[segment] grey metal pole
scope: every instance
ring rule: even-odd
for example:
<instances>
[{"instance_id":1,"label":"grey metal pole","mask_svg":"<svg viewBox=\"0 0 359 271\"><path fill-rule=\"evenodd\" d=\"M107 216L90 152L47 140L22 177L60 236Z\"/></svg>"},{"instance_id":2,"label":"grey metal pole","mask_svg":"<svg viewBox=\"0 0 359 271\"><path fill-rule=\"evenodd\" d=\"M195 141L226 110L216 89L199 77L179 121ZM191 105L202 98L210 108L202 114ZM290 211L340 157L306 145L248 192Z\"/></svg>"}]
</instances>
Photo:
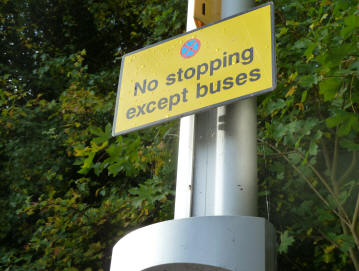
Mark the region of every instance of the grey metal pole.
<instances>
[{"instance_id":1,"label":"grey metal pole","mask_svg":"<svg viewBox=\"0 0 359 271\"><path fill-rule=\"evenodd\" d=\"M257 216L257 169L256 146L256 98L251 98L228 106L222 107L199 114L181 119L176 194L175 219L193 216L228 215L251 216ZM253 0L222 0L222 19L248 9L253 6ZM189 30L193 28L193 10L194 0L189 0L188 19Z\"/></svg>"},{"instance_id":2,"label":"grey metal pole","mask_svg":"<svg viewBox=\"0 0 359 271\"><path fill-rule=\"evenodd\" d=\"M230 215L257 216L257 168L256 145L256 98L252 98L224 107L218 109L219 119L223 119L224 129L217 130L216 175L214 197L215 215Z\"/></svg>"},{"instance_id":3,"label":"grey metal pole","mask_svg":"<svg viewBox=\"0 0 359 271\"><path fill-rule=\"evenodd\" d=\"M215 210L214 215L232 215L257 216L257 146L256 142L257 128L257 113L256 98L254 97L223 107L217 109L218 122L217 138L216 145L217 149L216 156L216 174L214 202ZM222 0L222 18L250 9L253 5L253 0Z\"/></svg>"}]
</instances>

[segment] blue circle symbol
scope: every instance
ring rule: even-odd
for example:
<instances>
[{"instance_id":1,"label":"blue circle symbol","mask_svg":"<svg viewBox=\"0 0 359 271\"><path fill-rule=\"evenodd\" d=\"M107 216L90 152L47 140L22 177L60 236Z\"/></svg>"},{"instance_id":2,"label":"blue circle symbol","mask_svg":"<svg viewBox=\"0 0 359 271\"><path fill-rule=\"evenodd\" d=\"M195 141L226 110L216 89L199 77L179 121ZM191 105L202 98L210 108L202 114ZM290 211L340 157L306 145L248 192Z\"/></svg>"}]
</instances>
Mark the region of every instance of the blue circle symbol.
<instances>
[{"instance_id":1,"label":"blue circle symbol","mask_svg":"<svg viewBox=\"0 0 359 271\"><path fill-rule=\"evenodd\" d=\"M199 51L200 47L200 42L198 39L194 38L185 42L181 48L180 53L183 58L189 58L195 55Z\"/></svg>"}]
</instances>

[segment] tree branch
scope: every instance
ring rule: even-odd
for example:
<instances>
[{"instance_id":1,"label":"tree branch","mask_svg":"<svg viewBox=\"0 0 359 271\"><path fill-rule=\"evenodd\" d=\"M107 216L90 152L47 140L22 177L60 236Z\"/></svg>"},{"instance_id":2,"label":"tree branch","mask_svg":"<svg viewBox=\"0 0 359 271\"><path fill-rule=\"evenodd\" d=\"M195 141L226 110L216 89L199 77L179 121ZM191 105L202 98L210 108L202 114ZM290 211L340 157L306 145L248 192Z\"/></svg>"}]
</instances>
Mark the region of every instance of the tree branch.
<instances>
[{"instance_id":1,"label":"tree branch","mask_svg":"<svg viewBox=\"0 0 359 271\"><path fill-rule=\"evenodd\" d=\"M336 178L337 165L338 153L338 138L337 134L338 128L336 130L335 137L334 150L332 162L331 171L331 179L333 183Z\"/></svg>"},{"instance_id":2,"label":"tree branch","mask_svg":"<svg viewBox=\"0 0 359 271\"><path fill-rule=\"evenodd\" d=\"M349 90L350 94L350 100L351 106L353 110L353 112L357 113L353 104L352 97L352 88L354 79L354 75L353 74L352 79L350 85L350 92Z\"/></svg>"},{"instance_id":3,"label":"tree branch","mask_svg":"<svg viewBox=\"0 0 359 271\"><path fill-rule=\"evenodd\" d=\"M356 243L357 250L359 250L359 240L358 235L355 229L354 229L350 227L350 231L354 239L355 245Z\"/></svg>"},{"instance_id":4,"label":"tree branch","mask_svg":"<svg viewBox=\"0 0 359 271\"><path fill-rule=\"evenodd\" d=\"M328 171L330 171L331 166L329 165L331 165L331 161L330 160L328 151L326 146L324 142L322 140L322 144L323 154L326 166Z\"/></svg>"},{"instance_id":5,"label":"tree branch","mask_svg":"<svg viewBox=\"0 0 359 271\"><path fill-rule=\"evenodd\" d=\"M358 192L357 202L356 200L356 205L353 216L352 224L350 228L350 230L352 234L356 245L358 250L359 250L359 239L358 234L356 229L357 227L359 211L359 194Z\"/></svg>"},{"instance_id":6,"label":"tree branch","mask_svg":"<svg viewBox=\"0 0 359 271\"><path fill-rule=\"evenodd\" d=\"M340 211L344 215L345 219L345 224L350 225L350 220L348 215L341 204L336 192L331 188L325 179L312 164L308 161L306 162L308 165L328 191L335 201ZM297 151L297 152L301 157L304 161L305 157L301 152ZM334 178L332 181L335 182Z\"/></svg>"},{"instance_id":7,"label":"tree branch","mask_svg":"<svg viewBox=\"0 0 359 271\"><path fill-rule=\"evenodd\" d=\"M310 180L306 177L302 171L293 164L291 162L288 157L281 152L281 151L271 144L263 140L258 138L257 140L264 144L268 145L271 148L283 157L296 172L302 177L317 196L328 208L331 211L342 221L350 228L351 227L351 223L339 213L334 209L331 208L329 203L320 193L313 185Z\"/></svg>"},{"instance_id":8,"label":"tree branch","mask_svg":"<svg viewBox=\"0 0 359 271\"><path fill-rule=\"evenodd\" d=\"M349 255L352 260L352 262L355 268L355 270L359 271L359 263L356 252L355 251L353 248L350 248L349 251ZM343 232L345 235L349 235L348 229L346 225L341 220L341 225ZM358 247L357 238L353 235L356 246ZM352 234L353 232L352 230L349 226L349 228Z\"/></svg>"},{"instance_id":9,"label":"tree branch","mask_svg":"<svg viewBox=\"0 0 359 271\"><path fill-rule=\"evenodd\" d=\"M315 230L319 232L321 236L337 248L340 249L340 245L335 242L328 237L324 232L319 229L321 228L315 228Z\"/></svg>"},{"instance_id":10,"label":"tree branch","mask_svg":"<svg viewBox=\"0 0 359 271\"><path fill-rule=\"evenodd\" d=\"M282 154L286 155L296 153L296 151L287 151L289 152L285 152L278 154L280 153L268 153L270 154L262 153L256 153L259 155L264 157L265 158L267 156L282 156Z\"/></svg>"},{"instance_id":11,"label":"tree branch","mask_svg":"<svg viewBox=\"0 0 359 271\"><path fill-rule=\"evenodd\" d=\"M338 182L339 184L343 182L352 172L355 168L356 162L357 162L356 151L353 151L353 155L352 160L350 165L345 172L341 177Z\"/></svg>"},{"instance_id":12,"label":"tree branch","mask_svg":"<svg viewBox=\"0 0 359 271\"><path fill-rule=\"evenodd\" d=\"M358 220L359 210L359 194L358 192L358 196L357 198L355 210L353 215L352 226L355 229L357 225L358 221L356 220Z\"/></svg>"}]
</instances>

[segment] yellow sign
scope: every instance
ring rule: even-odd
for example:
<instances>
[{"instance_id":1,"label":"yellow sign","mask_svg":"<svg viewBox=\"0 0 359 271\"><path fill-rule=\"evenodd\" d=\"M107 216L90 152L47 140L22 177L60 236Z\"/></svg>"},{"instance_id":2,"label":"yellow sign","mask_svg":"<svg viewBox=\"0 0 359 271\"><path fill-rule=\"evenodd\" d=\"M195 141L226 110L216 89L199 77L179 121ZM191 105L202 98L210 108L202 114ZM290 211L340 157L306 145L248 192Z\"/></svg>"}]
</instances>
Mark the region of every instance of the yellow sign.
<instances>
[{"instance_id":1,"label":"yellow sign","mask_svg":"<svg viewBox=\"0 0 359 271\"><path fill-rule=\"evenodd\" d=\"M268 3L251 10L215 23L128 54L123 57L117 97L116 109L113 128L113 135L118 135L184 116L216 107L273 90L276 84L273 3Z\"/></svg>"}]
</instances>

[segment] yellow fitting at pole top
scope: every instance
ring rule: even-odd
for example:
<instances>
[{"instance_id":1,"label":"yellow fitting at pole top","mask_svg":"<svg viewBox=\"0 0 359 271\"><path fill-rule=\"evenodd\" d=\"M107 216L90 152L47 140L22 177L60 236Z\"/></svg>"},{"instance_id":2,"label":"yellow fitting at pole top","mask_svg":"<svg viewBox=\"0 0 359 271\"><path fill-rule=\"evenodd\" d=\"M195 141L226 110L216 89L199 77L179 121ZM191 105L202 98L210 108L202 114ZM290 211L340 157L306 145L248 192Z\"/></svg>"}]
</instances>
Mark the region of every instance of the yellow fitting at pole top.
<instances>
[{"instance_id":1,"label":"yellow fitting at pole top","mask_svg":"<svg viewBox=\"0 0 359 271\"><path fill-rule=\"evenodd\" d=\"M197 27L201 27L202 26L218 20L221 19L221 0L195 0L194 13L194 19Z\"/></svg>"}]
</instances>

